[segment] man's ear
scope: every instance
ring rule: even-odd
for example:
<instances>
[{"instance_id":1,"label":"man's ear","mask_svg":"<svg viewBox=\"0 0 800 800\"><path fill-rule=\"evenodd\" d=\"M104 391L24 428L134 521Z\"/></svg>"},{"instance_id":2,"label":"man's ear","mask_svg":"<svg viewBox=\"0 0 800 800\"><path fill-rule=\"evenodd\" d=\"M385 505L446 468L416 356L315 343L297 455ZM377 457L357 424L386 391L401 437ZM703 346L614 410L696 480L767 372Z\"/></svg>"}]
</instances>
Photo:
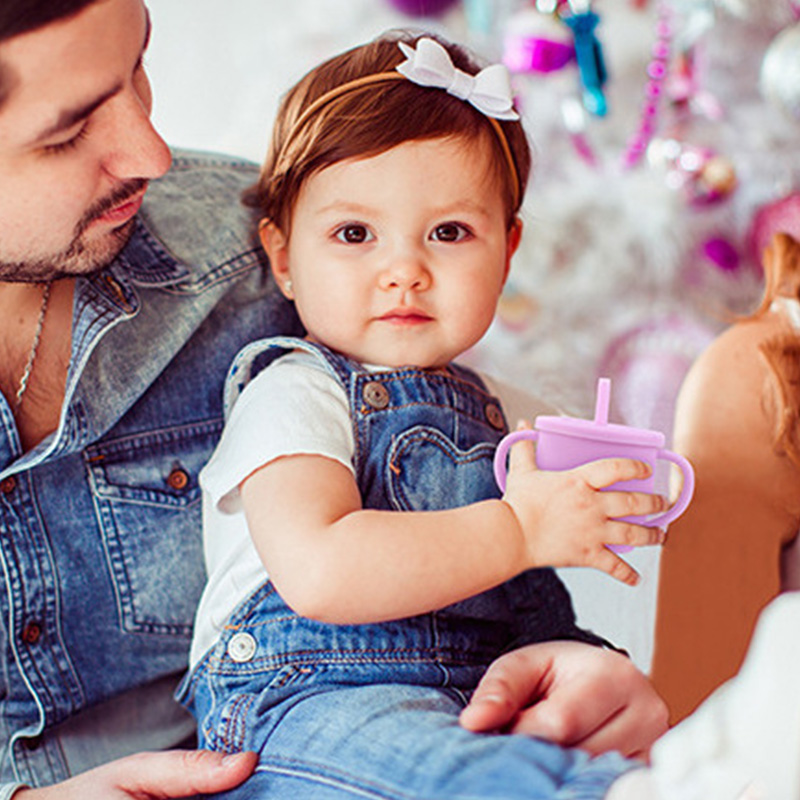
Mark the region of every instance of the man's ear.
<instances>
[{"instance_id":1,"label":"man's ear","mask_svg":"<svg viewBox=\"0 0 800 800\"><path fill-rule=\"evenodd\" d=\"M269 259L271 272L282 294L288 299L293 299L292 286L289 266L288 239L276 224L267 218L263 218L259 224L259 237L263 248Z\"/></svg>"},{"instance_id":2,"label":"man's ear","mask_svg":"<svg viewBox=\"0 0 800 800\"><path fill-rule=\"evenodd\" d=\"M508 277L512 258L517 250L521 241L523 226L522 220L518 217L515 217L510 226L507 235L507 244L504 280Z\"/></svg>"}]
</instances>

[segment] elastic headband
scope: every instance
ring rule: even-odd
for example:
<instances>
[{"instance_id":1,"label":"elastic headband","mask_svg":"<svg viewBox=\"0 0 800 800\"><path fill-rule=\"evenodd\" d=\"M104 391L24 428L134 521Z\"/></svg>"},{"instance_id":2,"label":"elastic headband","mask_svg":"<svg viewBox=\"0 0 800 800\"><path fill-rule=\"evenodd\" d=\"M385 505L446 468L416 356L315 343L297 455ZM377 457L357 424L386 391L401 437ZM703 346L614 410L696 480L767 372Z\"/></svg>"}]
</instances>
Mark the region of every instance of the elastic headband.
<instances>
[{"instance_id":1,"label":"elastic headband","mask_svg":"<svg viewBox=\"0 0 800 800\"><path fill-rule=\"evenodd\" d=\"M495 133L513 179L513 203L516 207L520 200L521 180L506 136L498 119L518 120L519 116L513 109L509 77L506 68L500 64L492 65L473 75L455 68L446 49L433 39L423 38L418 40L416 49L403 42L397 42L407 60L396 66L395 71L370 74L342 84L323 94L310 104L298 118L286 140L291 141L297 131L321 108L337 98L367 85L405 79L423 87L444 89L451 95L468 102L485 116Z\"/></svg>"}]
</instances>

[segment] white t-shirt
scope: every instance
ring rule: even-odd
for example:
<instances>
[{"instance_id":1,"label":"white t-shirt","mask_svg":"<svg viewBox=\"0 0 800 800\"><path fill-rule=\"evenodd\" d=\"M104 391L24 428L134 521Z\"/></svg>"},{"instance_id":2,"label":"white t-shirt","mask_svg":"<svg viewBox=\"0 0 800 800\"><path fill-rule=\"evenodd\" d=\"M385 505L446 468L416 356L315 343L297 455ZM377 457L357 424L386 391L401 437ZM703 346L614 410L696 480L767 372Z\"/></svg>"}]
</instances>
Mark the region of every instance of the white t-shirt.
<instances>
[{"instance_id":1,"label":"white t-shirt","mask_svg":"<svg viewBox=\"0 0 800 800\"><path fill-rule=\"evenodd\" d=\"M225 623L237 606L263 583L268 574L253 545L244 516L239 488L242 482L255 471L281 456L305 454L321 455L333 459L353 471L354 442L347 394L341 384L318 358L306 352L294 351L276 360L247 385L233 407L217 448L199 477L203 493L203 538L208 581L198 608L189 663L193 667L217 639ZM490 392L500 398L510 424L514 426L519 418L533 419L540 414L554 414L555 410L520 390L482 376Z\"/></svg>"}]
</instances>

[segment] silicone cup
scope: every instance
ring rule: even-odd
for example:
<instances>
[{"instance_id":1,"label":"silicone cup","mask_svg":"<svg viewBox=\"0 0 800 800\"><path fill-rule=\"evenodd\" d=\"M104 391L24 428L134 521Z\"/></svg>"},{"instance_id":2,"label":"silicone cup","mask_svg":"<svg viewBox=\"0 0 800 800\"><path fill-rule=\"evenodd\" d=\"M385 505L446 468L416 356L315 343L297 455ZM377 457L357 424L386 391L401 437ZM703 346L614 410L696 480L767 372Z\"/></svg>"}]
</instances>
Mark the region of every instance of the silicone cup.
<instances>
[{"instance_id":1,"label":"silicone cup","mask_svg":"<svg viewBox=\"0 0 800 800\"><path fill-rule=\"evenodd\" d=\"M675 463L683 472L683 486L675 503L664 513L653 516L626 516L619 519L651 527L663 527L679 517L688 507L694 492L694 473L690 463L683 457L663 447L664 437L660 432L607 423L611 382L604 378L599 381L594 421L562 417L538 417L535 422L535 429L515 431L505 436L498 445L494 460L495 479L501 491L505 491L507 475L506 461L510 448L519 441L528 440L536 443L537 465L542 469L559 471L573 468L592 461L612 457L630 458L646 462L654 468L657 460ZM631 491L654 492L654 478L652 474L648 479L618 482L602 490L621 489ZM616 552L627 552L633 548L626 545L610 546Z\"/></svg>"}]
</instances>

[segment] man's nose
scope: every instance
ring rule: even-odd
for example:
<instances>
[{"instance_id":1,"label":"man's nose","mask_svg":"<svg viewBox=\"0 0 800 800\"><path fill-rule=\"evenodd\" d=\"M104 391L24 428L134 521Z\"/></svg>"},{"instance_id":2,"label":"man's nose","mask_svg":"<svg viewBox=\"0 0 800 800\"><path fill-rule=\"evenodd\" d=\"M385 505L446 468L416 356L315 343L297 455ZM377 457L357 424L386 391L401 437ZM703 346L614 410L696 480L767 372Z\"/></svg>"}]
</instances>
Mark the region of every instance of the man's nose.
<instances>
[{"instance_id":1,"label":"man's nose","mask_svg":"<svg viewBox=\"0 0 800 800\"><path fill-rule=\"evenodd\" d=\"M155 179L166 173L171 164L171 153L166 143L154 128L150 118L149 94L144 98L135 91L131 90L116 98L112 128L109 132L109 145L103 164L106 171L116 179L121 180L138 179Z\"/></svg>"}]
</instances>

